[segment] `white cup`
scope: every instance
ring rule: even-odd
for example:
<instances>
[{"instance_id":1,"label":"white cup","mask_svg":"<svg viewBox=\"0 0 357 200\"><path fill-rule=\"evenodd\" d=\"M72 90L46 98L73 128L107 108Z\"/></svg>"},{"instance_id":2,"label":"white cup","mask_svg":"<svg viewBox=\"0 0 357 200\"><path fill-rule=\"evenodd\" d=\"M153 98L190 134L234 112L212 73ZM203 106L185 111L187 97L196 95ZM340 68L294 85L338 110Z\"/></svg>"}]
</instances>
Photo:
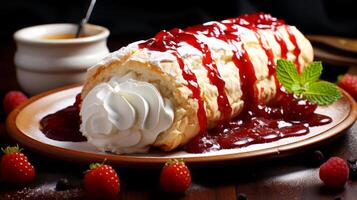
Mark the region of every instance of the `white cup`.
<instances>
[{"instance_id":1,"label":"white cup","mask_svg":"<svg viewBox=\"0 0 357 200\"><path fill-rule=\"evenodd\" d=\"M46 39L44 38L51 35L70 34L74 34L78 25L72 24L49 24L25 28L18 31L13 35L17 45L17 50L15 56L15 62L18 82L24 91L31 95L35 94L69 84L78 83L83 81L85 77L87 68L97 63L109 53L106 42L109 35L109 30L101 26L86 24L83 29L86 37L67 39Z\"/></svg>"}]
</instances>

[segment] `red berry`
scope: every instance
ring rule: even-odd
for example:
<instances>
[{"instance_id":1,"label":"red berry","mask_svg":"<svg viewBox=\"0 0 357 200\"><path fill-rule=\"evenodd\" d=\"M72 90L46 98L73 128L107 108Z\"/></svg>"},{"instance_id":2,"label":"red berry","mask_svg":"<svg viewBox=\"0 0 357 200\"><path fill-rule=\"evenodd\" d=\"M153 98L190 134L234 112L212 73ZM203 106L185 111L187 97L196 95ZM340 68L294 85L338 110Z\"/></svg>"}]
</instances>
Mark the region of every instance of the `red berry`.
<instances>
[{"instance_id":1,"label":"red berry","mask_svg":"<svg viewBox=\"0 0 357 200\"><path fill-rule=\"evenodd\" d=\"M90 165L90 170L89 170L85 173L84 182L85 191L89 197L97 199L115 199L117 196L119 192L120 188L120 183L118 175L112 167L108 165L96 163L94 163Z\"/></svg>"},{"instance_id":2,"label":"red berry","mask_svg":"<svg viewBox=\"0 0 357 200\"><path fill-rule=\"evenodd\" d=\"M188 168L183 161L179 161L175 159L168 161L163 168L161 172L160 180L160 184L163 189L167 192L176 193L183 193L190 187L191 183L191 176L190 172Z\"/></svg>"},{"instance_id":3,"label":"red berry","mask_svg":"<svg viewBox=\"0 0 357 200\"><path fill-rule=\"evenodd\" d=\"M9 91L5 96L3 102L4 111L7 113L9 113L23 102L28 99L22 92L18 91Z\"/></svg>"},{"instance_id":4,"label":"red berry","mask_svg":"<svg viewBox=\"0 0 357 200\"><path fill-rule=\"evenodd\" d=\"M327 186L331 188L338 189L344 187L345 184L348 179L349 175L349 169L346 163L346 161L338 157L331 157L331 158L320 166L319 174L320 178L325 184Z\"/></svg>"},{"instance_id":5,"label":"red berry","mask_svg":"<svg viewBox=\"0 0 357 200\"><path fill-rule=\"evenodd\" d=\"M338 86L342 88L348 92L353 98L357 100L357 76L355 75L346 74L340 78L339 83L338 81Z\"/></svg>"},{"instance_id":6,"label":"red berry","mask_svg":"<svg viewBox=\"0 0 357 200\"><path fill-rule=\"evenodd\" d=\"M35 170L24 154L20 152L22 150L17 146L15 147L8 147L2 150L5 154L2 158L0 168L1 166L1 175L2 179L8 182L15 183L25 183L29 182L34 178L35 174Z\"/></svg>"}]
</instances>

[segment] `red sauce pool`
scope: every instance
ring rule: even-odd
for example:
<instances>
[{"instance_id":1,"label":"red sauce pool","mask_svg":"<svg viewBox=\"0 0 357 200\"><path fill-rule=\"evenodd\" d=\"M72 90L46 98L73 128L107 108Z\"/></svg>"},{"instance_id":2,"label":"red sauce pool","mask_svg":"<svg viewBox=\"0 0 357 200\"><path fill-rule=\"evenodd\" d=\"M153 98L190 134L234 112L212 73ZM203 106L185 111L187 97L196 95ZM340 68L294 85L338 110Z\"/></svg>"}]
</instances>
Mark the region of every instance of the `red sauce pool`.
<instances>
[{"instance_id":1,"label":"red sauce pool","mask_svg":"<svg viewBox=\"0 0 357 200\"><path fill-rule=\"evenodd\" d=\"M314 113L317 107L317 105L303 99L296 99L293 95L280 92L280 96L274 105L268 106L257 105L257 107L249 109L236 118L227 123L221 124L211 130L207 131L193 139L184 147L186 151L192 153L199 153L213 151L223 149L239 148L255 144L272 142L284 138L305 135L309 133L309 127L325 125L333 121L330 117L323 115ZM77 95L76 102L72 105L57 112L49 115L43 118L40 123L42 132L49 138L61 141L71 141L75 142L86 141L86 139L79 130L80 123L79 108L79 95Z\"/></svg>"},{"instance_id":2,"label":"red sauce pool","mask_svg":"<svg viewBox=\"0 0 357 200\"><path fill-rule=\"evenodd\" d=\"M254 144L267 143L279 140L283 138L299 136L305 135L309 133L309 127L325 125L333 121L330 117L323 115L314 113L317 107L317 105L303 99L296 99L293 95L280 92L281 97L277 101L275 105L267 106L259 105L250 109L228 123L219 125L215 128L198 136L190 141L185 147L185 151L192 153L199 153L213 151L223 149L227 149L245 147Z\"/></svg>"},{"instance_id":3,"label":"red sauce pool","mask_svg":"<svg viewBox=\"0 0 357 200\"><path fill-rule=\"evenodd\" d=\"M139 48L146 48L152 50L171 53L176 58L188 87L192 93L191 97L197 101L198 105L197 117L201 132L185 146L186 151L194 153L205 152L222 149L238 148L254 144L272 142L283 138L304 135L309 133L309 127L327 124L333 121L330 117L314 113L317 106L303 99L299 99L280 90L277 91L277 97L273 105L265 106L258 104L257 95L261 88L257 88L254 67L239 34L247 28L253 31L266 55L268 60L269 76L275 76L275 58L269 43L259 32L265 28L275 32L279 26L285 29L294 48L293 53L296 57L295 62L299 71L298 58L301 52L297 43L295 36L290 29L284 22L264 13L256 13L222 21L190 27L183 29L173 29L169 31L163 30L154 37L139 44ZM232 110L225 92L225 83L218 70L208 45L198 39L197 34L201 34L207 37L213 37L229 44L232 48L233 55L232 60L239 70L241 88L243 95L244 107L242 113L235 119L230 120ZM201 96L201 90L196 76L186 64L177 49L181 46L181 42L188 43L202 53L202 63L207 71L207 76L211 84L217 88L218 94L217 101L218 109L222 115L216 128L207 131L207 118L203 100ZM80 95L78 95L75 104L43 118L40 123L44 134L51 139L65 141L85 141L79 130L80 120L79 113ZM280 48L282 58L286 58L288 50L286 43L277 32L274 37ZM280 88L280 83L276 81L276 88Z\"/></svg>"},{"instance_id":4,"label":"red sauce pool","mask_svg":"<svg viewBox=\"0 0 357 200\"><path fill-rule=\"evenodd\" d=\"M80 125L81 121L79 113L80 108L79 110L80 95L77 95L75 103L72 105L56 112L57 113L50 114L46 116L40 121L41 131L49 138L54 140L63 141L71 141L76 142L87 141L80 131Z\"/></svg>"}]
</instances>

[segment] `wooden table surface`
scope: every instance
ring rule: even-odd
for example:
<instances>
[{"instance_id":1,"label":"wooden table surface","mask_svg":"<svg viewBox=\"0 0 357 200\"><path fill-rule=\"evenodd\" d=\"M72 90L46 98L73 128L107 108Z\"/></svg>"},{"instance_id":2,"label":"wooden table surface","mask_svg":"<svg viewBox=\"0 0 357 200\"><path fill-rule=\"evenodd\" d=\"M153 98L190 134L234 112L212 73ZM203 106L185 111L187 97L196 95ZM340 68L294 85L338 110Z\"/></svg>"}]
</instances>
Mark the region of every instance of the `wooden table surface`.
<instances>
[{"instance_id":1,"label":"wooden table surface","mask_svg":"<svg viewBox=\"0 0 357 200\"><path fill-rule=\"evenodd\" d=\"M239 166L202 167L192 169L193 184L184 196L173 196L162 192L158 185L160 169L134 169L116 168L121 180L121 191L118 199L222 199L226 200L239 199L240 194L244 194L250 199L331 199L357 199L357 180L348 182L343 190L337 191L332 191L324 187L318 177L318 164L314 164L316 160L313 153L316 149L308 149L303 153L283 158L256 162ZM36 169L36 179L28 185L20 186L10 185L0 181L0 199L83 199L85 195L80 184L87 166L74 164L42 156L29 151L25 150ZM0 44L0 96L1 100L8 90L19 89L16 79L13 58L15 46L12 42ZM346 159L351 158L357 158L357 122L345 134L328 144L319 147L326 157L339 156ZM1 111L0 122L0 146L5 146L14 143L7 134L4 122L5 118L3 111ZM70 190L59 192L55 190L56 182L61 178L67 178L75 187ZM127 42L112 40L108 43L112 50L118 48ZM325 69L325 74L332 74L336 75L336 71L345 72L348 68L337 68Z\"/></svg>"}]
</instances>

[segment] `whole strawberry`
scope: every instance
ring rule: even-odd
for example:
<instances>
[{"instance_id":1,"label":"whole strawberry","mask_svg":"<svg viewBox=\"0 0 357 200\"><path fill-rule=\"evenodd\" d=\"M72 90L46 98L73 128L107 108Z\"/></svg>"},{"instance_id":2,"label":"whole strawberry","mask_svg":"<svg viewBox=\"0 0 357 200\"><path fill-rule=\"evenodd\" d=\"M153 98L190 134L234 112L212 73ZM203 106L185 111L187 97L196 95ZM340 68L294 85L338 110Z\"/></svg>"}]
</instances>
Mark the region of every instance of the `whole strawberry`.
<instances>
[{"instance_id":1,"label":"whole strawberry","mask_svg":"<svg viewBox=\"0 0 357 200\"><path fill-rule=\"evenodd\" d=\"M160 179L160 184L163 190L167 192L176 193L183 193L190 187L191 183L191 176L190 172L188 168L182 160L181 161L174 159L167 161L161 172Z\"/></svg>"},{"instance_id":2,"label":"whole strawberry","mask_svg":"<svg viewBox=\"0 0 357 200\"><path fill-rule=\"evenodd\" d=\"M9 113L23 102L28 99L26 96L26 95L19 91L9 91L5 96L3 102L4 111L8 114Z\"/></svg>"},{"instance_id":3,"label":"whole strawberry","mask_svg":"<svg viewBox=\"0 0 357 200\"><path fill-rule=\"evenodd\" d=\"M26 183L31 181L35 176L35 169L28 160L26 156L22 153L21 154L21 150L18 145L14 147L7 147L1 150L6 154L2 156L0 167L1 175L2 179L8 182L15 183Z\"/></svg>"},{"instance_id":4,"label":"whole strawberry","mask_svg":"<svg viewBox=\"0 0 357 200\"><path fill-rule=\"evenodd\" d=\"M325 184L327 186L331 188L336 189L343 188L349 176L349 169L347 165L345 160L338 157L332 157L320 166L319 174L320 178Z\"/></svg>"},{"instance_id":5,"label":"whole strawberry","mask_svg":"<svg viewBox=\"0 0 357 200\"><path fill-rule=\"evenodd\" d=\"M357 76L355 75L346 74L339 78L338 86L342 88L348 92L353 98L357 100Z\"/></svg>"},{"instance_id":6,"label":"whole strawberry","mask_svg":"<svg viewBox=\"0 0 357 200\"><path fill-rule=\"evenodd\" d=\"M84 181L84 185L86 193L89 197L97 199L115 199L117 196L119 192L120 188L120 183L119 178L117 174L111 166L103 164L96 163L92 163L89 170L85 173Z\"/></svg>"}]
</instances>

